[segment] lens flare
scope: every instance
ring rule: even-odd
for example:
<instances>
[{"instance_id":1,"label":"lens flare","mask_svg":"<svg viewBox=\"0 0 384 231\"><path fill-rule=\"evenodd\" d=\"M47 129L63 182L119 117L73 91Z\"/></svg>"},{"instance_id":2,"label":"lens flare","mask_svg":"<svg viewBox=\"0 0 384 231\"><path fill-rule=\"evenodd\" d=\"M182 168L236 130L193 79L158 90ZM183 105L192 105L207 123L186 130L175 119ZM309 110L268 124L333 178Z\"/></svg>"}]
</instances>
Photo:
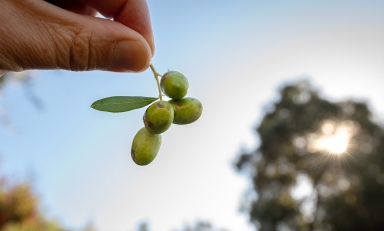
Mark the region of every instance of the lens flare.
<instances>
[{"instance_id":1,"label":"lens flare","mask_svg":"<svg viewBox=\"0 0 384 231\"><path fill-rule=\"evenodd\" d=\"M351 120L340 121L334 120L325 120L322 124L318 132L308 134L306 137L307 143L307 150L312 153L319 152L338 155L348 153L348 149L353 146L352 142L354 136L359 129L359 125Z\"/></svg>"},{"instance_id":2,"label":"lens flare","mask_svg":"<svg viewBox=\"0 0 384 231\"><path fill-rule=\"evenodd\" d=\"M316 142L317 149L322 150L328 151L329 153L336 154L340 154L345 153L348 147L350 136L350 135L347 129L339 128L333 134L329 135L325 135L319 138Z\"/></svg>"}]
</instances>

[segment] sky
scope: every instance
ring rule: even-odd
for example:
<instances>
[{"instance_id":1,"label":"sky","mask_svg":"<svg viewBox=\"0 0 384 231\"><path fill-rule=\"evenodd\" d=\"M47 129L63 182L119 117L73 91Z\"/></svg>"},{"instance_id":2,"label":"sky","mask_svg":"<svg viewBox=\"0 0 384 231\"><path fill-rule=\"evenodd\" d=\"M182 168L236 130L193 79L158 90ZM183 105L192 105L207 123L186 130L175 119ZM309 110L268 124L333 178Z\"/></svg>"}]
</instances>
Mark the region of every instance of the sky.
<instances>
[{"instance_id":1,"label":"sky","mask_svg":"<svg viewBox=\"0 0 384 231\"><path fill-rule=\"evenodd\" d=\"M328 99L337 101L351 99L367 102L377 121L382 123L384 116L384 64L384 1L282 1L232 1L226 0L194 1L148 0L157 49L152 62L159 73L174 70L181 72L188 78L190 85L188 96L199 99L205 108L198 122L183 126L174 125L162 135L163 142L156 160L146 167L135 166L130 156L131 143L136 132L143 126L142 117L145 109L117 114L96 111L90 108L91 103L102 98L115 95L157 96L157 87L150 70L135 74L101 72L36 71L30 90L42 101L43 109L36 109L26 96L23 86L12 82L5 87L0 101L15 128L15 133L0 128L0 171L16 181L31 181L41 200L44 211L70 228L80 228L90 222L103 231L133 231L139 222L148 221L154 230L165 231L176 229L200 219L211 221L215 226L232 230L252 231L246 215L238 211L241 197L249 185L248 179L234 171L232 164L241 150L254 148L259 143L254 129L268 106L276 97L278 89L284 84L306 78Z\"/></svg>"}]
</instances>

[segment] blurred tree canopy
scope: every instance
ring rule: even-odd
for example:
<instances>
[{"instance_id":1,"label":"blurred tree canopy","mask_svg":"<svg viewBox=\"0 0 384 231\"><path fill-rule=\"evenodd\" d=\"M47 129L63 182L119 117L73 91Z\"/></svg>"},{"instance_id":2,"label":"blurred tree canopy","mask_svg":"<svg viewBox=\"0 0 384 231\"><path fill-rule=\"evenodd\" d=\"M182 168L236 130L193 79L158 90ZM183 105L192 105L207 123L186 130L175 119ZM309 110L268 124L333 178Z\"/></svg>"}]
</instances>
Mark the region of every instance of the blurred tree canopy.
<instances>
[{"instance_id":1,"label":"blurred tree canopy","mask_svg":"<svg viewBox=\"0 0 384 231\"><path fill-rule=\"evenodd\" d=\"M225 229L220 229L213 226L210 222L206 221L198 221L192 226L188 226L181 230L179 231L228 231Z\"/></svg>"},{"instance_id":2,"label":"blurred tree canopy","mask_svg":"<svg viewBox=\"0 0 384 231\"><path fill-rule=\"evenodd\" d=\"M3 231L65 231L66 229L62 228L59 224L46 218L39 212L38 207L38 201L36 195L32 191L28 184L19 184L11 186L8 186L4 183L7 182L3 179L0 185L0 230Z\"/></svg>"},{"instance_id":3,"label":"blurred tree canopy","mask_svg":"<svg viewBox=\"0 0 384 231\"><path fill-rule=\"evenodd\" d=\"M240 153L235 162L236 169L250 179L251 186L245 195L241 204L241 209L247 213L251 221L259 231L287 231L291 230L306 231L318 230L327 231L339 231L384 230L384 135L383 128L374 121L372 113L364 102L357 102L350 100L339 102L332 102L321 97L317 91L306 80L297 83L284 86L279 90L279 99L271 106L271 110L264 115L256 129L259 141L258 147L252 151Z\"/></svg>"},{"instance_id":4,"label":"blurred tree canopy","mask_svg":"<svg viewBox=\"0 0 384 231\"><path fill-rule=\"evenodd\" d=\"M27 184L21 184L9 186L6 183L7 181L3 176L0 180L0 231L38 231L42 230L51 231L65 231L56 222L50 221L43 217L38 210L38 201L36 195L34 195L29 185ZM29 82L32 76L27 72L22 72L20 73L8 73L0 77L0 98L2 97L3 89L6 84L10 81L16 81L25 84ZM0 123L6 128L7 128L12 126L8 117L5 111L4 106L1 102L0 107Z\"/></svg>"},{"instance_id":5,"label":"blurred tree canopy","mask_svg":"<svg viewBox=\"0 0 384 231\"><path fill-rule=\"evenodd\" d=\"M55 220L47 218L40 210L40 206L38 198L32 189L29 183L10 184L8 179L1 177L0 180L0 231L74 231L74 230L65 228ZM98 231L92 224L86 224L84 228L80 229L82 231Z\"/></svg>"},{"instance_id":6,"label":"blurred tree canopy","mask_svg":"<svg viewBox=\"0 0 384 231\"><path fill-rule=\"evenodd\" d=\"M210 223L211 222L199 220L201 221L197 221L192 225L187 225L182 228L183 229L173 230L174 231L226 231L228 230L216 228ZM145 222L139 225L137 230L140 231L150 231L149 224Z\"/></svg>"}]
</instances>

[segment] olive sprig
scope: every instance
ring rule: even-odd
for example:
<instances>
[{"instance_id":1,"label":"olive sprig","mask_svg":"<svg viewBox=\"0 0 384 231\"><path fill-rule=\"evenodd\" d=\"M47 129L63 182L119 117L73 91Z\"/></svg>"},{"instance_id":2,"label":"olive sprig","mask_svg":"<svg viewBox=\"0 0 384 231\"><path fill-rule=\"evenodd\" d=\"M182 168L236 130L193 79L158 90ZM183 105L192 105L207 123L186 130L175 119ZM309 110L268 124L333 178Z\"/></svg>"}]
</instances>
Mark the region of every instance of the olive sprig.
<instances>
[{"instance_id":1,"label":"olive sprig","mask_svg":"<svg viewBox=\"0 0 384 231\"><path fill-rule=\"evenodd\" d=\"M161 145L162 141L161 133L165 132L173 124L183 125L192 123L199 119L202 113L203 108L201 102L195 98L185 97L189 88L189 84L188 80L182 73L175 71L167 71L164 75L160 75L151 63L150 67L154 75L158 88L159 98L138 96L113 96L98 100L93 103L91 107L97 110L117 113L128 111L144 107L151 104L146 110L143 117L144 127L138 131L133 140L131 150L131 156L134 162L138 165L147 165L153 161L157 155ZM171 99L167 101L163 101L162 92ZM159 76L161 79L159 82Z\"/></svg>"},{"instance_id":2,"label":"olive sprig","mask_svg":"<svg viewBox=\"0 0 384 231\"><path fill-rule=\"evenodd\" d=\"M162 75L157 72L154 67L153 64L150 64L150 67L154 75L157 85L159 93L159 98L161 102L162 100L162 95L160 85L158 78L158 77L162 77Z\"/></svg>"}]
</instances>

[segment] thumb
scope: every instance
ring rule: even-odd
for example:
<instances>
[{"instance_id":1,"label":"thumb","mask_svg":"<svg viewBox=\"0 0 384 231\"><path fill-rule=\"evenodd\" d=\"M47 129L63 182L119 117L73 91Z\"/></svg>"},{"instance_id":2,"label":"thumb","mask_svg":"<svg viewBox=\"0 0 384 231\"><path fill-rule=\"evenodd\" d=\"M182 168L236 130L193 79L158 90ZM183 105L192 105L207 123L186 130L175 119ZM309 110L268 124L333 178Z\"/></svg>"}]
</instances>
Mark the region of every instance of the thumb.
<instances>
[{"instance_id":1,"label":"thumb","mask_svg":"<svg viewBox=\"0 0 384 231\"><path fill-rule=\"evenodd\" d=\"M115 21L76 14L59 8L44 1L28 0L5 0L0 10L0 33L5 36L0 36L0 71L20 71L28 69L63 69L75 71L99 70L139 72L145 70L150 64L152 54L149 44L138 32Z\"/></svg>"}]
</instances>

